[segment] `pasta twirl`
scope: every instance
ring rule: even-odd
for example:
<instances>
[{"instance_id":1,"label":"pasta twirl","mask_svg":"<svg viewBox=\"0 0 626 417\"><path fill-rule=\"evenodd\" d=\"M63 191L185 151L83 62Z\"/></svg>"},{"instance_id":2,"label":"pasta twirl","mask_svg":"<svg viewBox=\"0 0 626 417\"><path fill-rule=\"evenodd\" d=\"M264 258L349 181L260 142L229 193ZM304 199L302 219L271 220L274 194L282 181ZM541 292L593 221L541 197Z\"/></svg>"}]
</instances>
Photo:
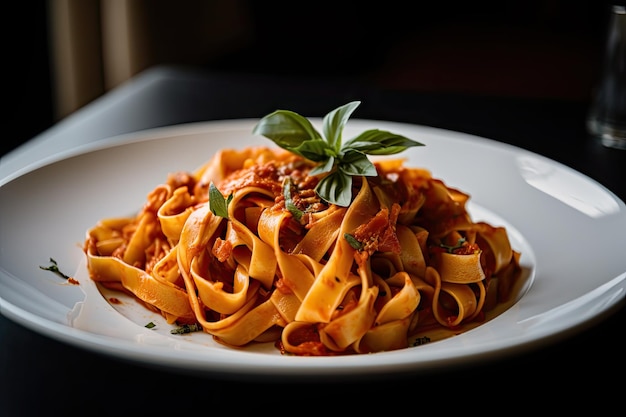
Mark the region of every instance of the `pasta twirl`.
<instances>
[{"instance_id":1,"label":"pasta twirl","mask_svg":"<svg viewBox=\"0 0 626 417\"><path fill-rule=\"evenodd\" d=\"M237 347L259 342L274 342L283 353L298 355L328 355L372 353L410 347L412 339L445 330L451 335L481 322L489 311L511 299L511 290L520 272L519 253L512 248L505 228L473 221L465 208L470 195L450 187L424 169L406 167L401 159L381 160L375 163L378 176L355 177L352 186L353 202L347 207L329 204L313 192L320 178L309 174L315 164L286 150L264 147L221 150L195 172L173 174L149 193L144 207L133 218L103 219L87 232L84 249L91 278L104 286L129 292L175 325L195 323L221 343ZM215 185L227 202L227 214L218 215L211 208L210 183Z\"/></svg>"}]
</instances>

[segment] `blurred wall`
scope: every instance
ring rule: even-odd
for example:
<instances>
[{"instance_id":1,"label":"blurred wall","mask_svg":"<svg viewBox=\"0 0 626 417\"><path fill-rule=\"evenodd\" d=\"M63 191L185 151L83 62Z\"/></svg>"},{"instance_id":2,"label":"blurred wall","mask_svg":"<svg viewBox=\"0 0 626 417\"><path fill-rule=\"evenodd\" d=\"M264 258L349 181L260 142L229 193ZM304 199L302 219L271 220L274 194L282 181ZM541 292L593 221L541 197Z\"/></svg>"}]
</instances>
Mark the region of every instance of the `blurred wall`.
<instances>
[{"instance_id":1,"label":"blurred wall","mask_svg":"<svg viewBox=\"0 0 626 417\"><path fill-rule=\"evenodd\" d=\"M473 94L566 100L588 100L600 63L608 2L600 0L533 0L495 4L490 1L458 2L416 2L409 7L405 1L389 0L372 4L355 0L319 0L315 2L231 0L41 0L33 2L13 2L7 15L17 20L16 42L10 43L11 80L15 80L10 98L13 112L10 119L15 132L11 137L16 143L27 139L148 67L161 64L181 65L216 71L252 72L288 76L344 77L386 88L456 94Z\"/></svg>"},{"instance_id":2,"label":"blurred wall","mask_svg":"<svg viewBox=\"0 0 626 417\"><path fill-rule=\"evenodd\" d=\"M208 57L219 56L223 51L235 48L249 37L246 8L236 0L185 0L177 2L162 0L48 0L48 10L50 18L51 60L53 80L54 105L57 119L64 117L105 92L117 86L139 72L153 65L164 63L194 66L203 66Z\"/></svg>"}]
</instances>

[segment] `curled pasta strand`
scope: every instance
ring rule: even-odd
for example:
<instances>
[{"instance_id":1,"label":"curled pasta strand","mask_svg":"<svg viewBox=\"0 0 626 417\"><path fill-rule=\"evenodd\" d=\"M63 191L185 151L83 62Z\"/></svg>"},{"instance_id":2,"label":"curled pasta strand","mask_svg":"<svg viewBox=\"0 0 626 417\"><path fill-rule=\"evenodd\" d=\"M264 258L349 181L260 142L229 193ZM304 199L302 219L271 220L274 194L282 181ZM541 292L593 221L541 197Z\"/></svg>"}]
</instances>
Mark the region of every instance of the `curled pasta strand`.
<instances>
[{"instance_id":1,"label":"curled pasta strand","mask_svg":"<svg viewBox=\"0 0 626 417\"><path fill-rule=\"evenodd\" d=\"M249 275L243 266L239 265L236 269L233 278L232 290L228 291L224 289L224 282L220 280L213 281L207 278L203 273L205 268L200 268L201 263L197 257L192 260L191 270L190 271L194 281L196 291L204 306L221 314L232 314L242 308L248 297L248 292L251 288Z\"/></svg>"},{"instance_id":2,"label":"curled pasta strand","mask_svg":"<svg viewBox=\"0 0 626 417\"><path fill-rule=\"evenodd\" d=\"M409 228L400 224L397 228L397 233L402 249L400 256L401 261L403 266L403 270L418 276L423 277L425 273L426 261L416 234Z\"/></svg>"},{"instance_id":3,"label":"curled pasta strand","mask_svg":"<svg viewBox=\"0 0 626 417\"><path fill-rule=\"evenodd\" d=\"M376 326L382 325L391 321L403 319L410 316L414 312L418 306L421 298L420 294L407 272L399 272L387 281L397 281L397 284L393 285L399 289L388 302L383 305L378 314L375 321Z\"/></svg>"},{"instance_id":4,"label":"curled pasta strand","mask_svg":"<svg viewBox=\"0 0 626 417\"><path fill-rule=\"evenodd\" d=\"M300 302L304 299L315 279L314 272L302 261L308 256L304 255L299 256L287 253L282 250L280 240L280 231L283 223L291 217L288 212L284 212L268 210L264 210L260 217L258 231L260 237L274 248L274 255L276 259L283 283L290 291L294 293Z\"/></svg>"},{"instance_id":5,"label":"curled pasta strand","mask_svg":"<svg viewBox=\"0 0 626 417\"><path fill-rule=\"evenodd\" d=\"M252 278L259 280L267 290L272 287L276 273L277 264L273 247L264 241L248 227L236 218L238 208L246 196L252 193L261 193L271 197L273 195L266 190L258 187L247 187L235 193L228 209L228 214L231 226L238 236L248 249L250 255L249 259L248 272Z\"/></svg>"},{"instance_id":6,"label":"curled pasta strand","mask_svg":"<svg viewBox=\"0 0 626 417\"><path fill-rule=\"evenodd\" d=\"M187 219L193 210L194 200L186 187L180 187L173 191L173 195L162 204L156 213L163 233L173 244L177 243L184 225Z\"/></svg>"},{"instance_id":7,"label":"curled pasta strand","mask_svg":"<svg viewBox=\"0 0 626 417\"><path fill-rule=\"evenodd\" d=\"M443 282L464 284L480 282L486 278L481 263L481 252L469 254L457 254L445 252L441 252L437 254L437 269Z\"/></svg>"},{"instance_id":8,"label":"curled pasta strand","mask_svg":"<svg viewBox=\"0 0 626 417\"><path fill-rule=\"evenodd\" d=\"M353 285L354 276L351 272L355 250L344 237L344 233L351 233L360 225L365 223L378 212L378 203L366 180L363 180L360 190L346 214L342 222L339 235L337 239L333 250L328 261L317 276L311 288L302 303L303 304L297 315L295 320L302 321L328 323L343 297L347 288Z\"/></svg>"},{"instance_id":9,"label":"curled pasta strand","mask_svg":"<svg viewBox=\"0 0 626 417\"><path fill-rule=\"evenodd\" d=\"M185 322L193 322L195 316L189 305L186 291L168 281L163 281L138 268L128 265L119 258L98 256L88 251L87 260L91 278L97 282L118 282L128 291L147 304L151 305L164 312Z\"/></svg>"},{"instance_id":10,"label":"curled pasta strand","mask_svg":"<svg viewBox=\"0 0 626 417\"><path fill-rule=\"evenodd\" d=\"M246 311L245 314L235 314L229 318L237 317L237 320L220 320L220 324L228 321L230 325L211 329L211 334L218 338L220 342L235 346L243 346L261 337L268 330L277 325L283 328L286 324L270 300L267 300L262 303Z\"/></svg>"}]
</instances>

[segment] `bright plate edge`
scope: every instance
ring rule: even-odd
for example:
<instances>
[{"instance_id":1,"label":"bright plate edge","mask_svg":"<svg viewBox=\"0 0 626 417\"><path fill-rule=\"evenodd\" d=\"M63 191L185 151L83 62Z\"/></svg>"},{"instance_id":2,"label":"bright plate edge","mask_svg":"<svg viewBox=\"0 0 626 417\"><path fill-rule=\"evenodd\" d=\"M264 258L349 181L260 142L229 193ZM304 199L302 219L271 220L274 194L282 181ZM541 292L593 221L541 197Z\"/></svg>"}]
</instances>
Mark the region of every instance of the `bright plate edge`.
<instances>
[{"instance_id":1,"label":"bright plate edge","mask_svg":"<svg viewBox=\"0 0 626 417\"><path fill-rule=\"evenodd\" d=\"M583 319L565 320L548 334L538 334L520 341L512 339L493 347L482 347L476 351L467 351L462 354L452 355L441 358L424 357L409 363L401 352L386 352L364 368L360 355L336 358L299 358L281 357L280 362L265 359L268 363L251 367L249 363L239 366L237 359L221 358L217 361L207 361L206 356L192 354L172 360L171 356L159 349L147 352L134 343L89 333L50 321L13 305L0 296L0 313L33 330L58 340L100 353L136 362L193 372L233 375L264 375L268 373L285 376L323 376L332 373L335 377L343 374L352 376L425 371L464 363L468 360L494 359L535 347L537 341L558 340L567 335L587 327L611 312L625 298L623 288L626 272L612 280L615 291L606 290L598 300L588 299L571 308L582 311L590 304L601 304L592 317L583 315ZM158 128L116 136L104 141L100 141L62 152L36 162L2 179L0 186L27 173L64 159L94 151L126 144L194 133L201 133L217 129L241 129L241 124L253 123L253 120L235 120L204 122ZM381 122L391 126L400 126L446 136L460 136L487 145L492 145L512 151L530 153L514 146L467 134L429 127L392 122ZM356 119L352 122L379 123L371 120L365 121Z\"/></svg>"}]
</instances>

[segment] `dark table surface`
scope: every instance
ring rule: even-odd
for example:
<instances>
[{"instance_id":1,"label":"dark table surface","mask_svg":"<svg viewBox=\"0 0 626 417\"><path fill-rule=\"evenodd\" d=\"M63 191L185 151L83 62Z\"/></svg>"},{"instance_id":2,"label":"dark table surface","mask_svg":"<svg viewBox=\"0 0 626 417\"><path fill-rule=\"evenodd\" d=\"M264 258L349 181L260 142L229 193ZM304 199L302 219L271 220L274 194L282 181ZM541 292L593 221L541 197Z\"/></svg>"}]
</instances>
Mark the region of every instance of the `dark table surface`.
<instances>
[{"instance_id":1,"label":"dark table surface","mask_svg":"<svg viewBox=\"0 0 626 417\"><path fill-rule=\"evenodd\" d=\"M425 395L440 395L442 399L469 401L466 409L476 411L485 405L494 411L523 410L530 412L543 408L537 401L541 399L554 410L578 408L581 404L594 405L599 412L612 409L626 391L623 333L626 314L623 297L617 308L568 334L522 353L435 372L357 380L281 381L268 375L266 381L224 378L218 376L192 375L124 361L115 357L83 350L42 335L0 315L0 416L45 415L83 415L91 411L106 415L158 415L183 413L190 405L210 412L209 407L222 405L263 410L269 406L279 413L281 401L291 399L301 401L298 411L303 405L331 410L330 406L321 404L326 397L354 403L404 404L401 409L418 413ZM90 131L90 141L129 131L182 123L223 119L257 118L278 108L289 109L308 116L322 116L330 110L351 100L361 100L357 118L397 121L437 127L473 134L521 147L558 161L601 183L626 201L626 151L605 148L587 135L585 128L586 103L560 100L487 97L384 90L354 81L276 78L261 76L206 73L180 68L157 68L140 75L144 82L115 90L28 143L34 153L47 142ZM496 397L504 397L507 405L496 406ZM359 394L359 402L346 394ZM442 411L451 404L441 403Z\"/></svg>"}]
</instances>

